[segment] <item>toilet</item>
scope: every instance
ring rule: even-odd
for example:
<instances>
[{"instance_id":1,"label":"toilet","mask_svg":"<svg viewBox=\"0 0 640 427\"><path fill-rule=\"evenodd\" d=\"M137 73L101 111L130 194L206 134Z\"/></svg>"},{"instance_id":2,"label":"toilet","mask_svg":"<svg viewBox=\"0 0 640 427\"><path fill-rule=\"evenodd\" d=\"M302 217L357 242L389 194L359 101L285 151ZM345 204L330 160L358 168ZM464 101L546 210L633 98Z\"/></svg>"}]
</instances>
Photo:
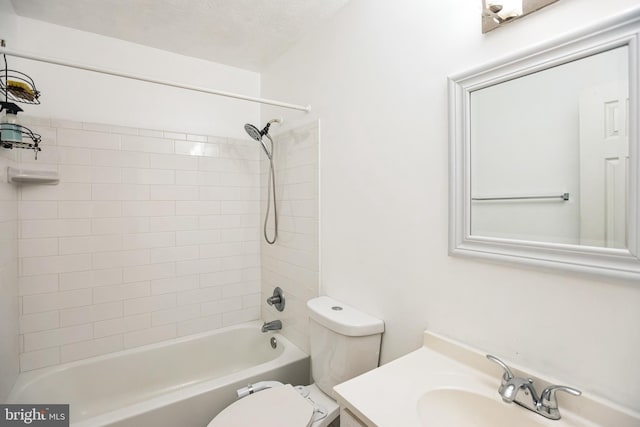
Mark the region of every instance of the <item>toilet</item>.
<instances>
[{"instance_id":1,"label":"toilet","mask_svg":"<svg viewBox=\"0 0 640 427\"><path fill-rule=\"evenodd\" d=\"M339 407L334 397L333 386L378 367L381 338L384 328L384 322L328 297L324 296L308 300L311 370L314 384L307 386L295 386L269 381L263 383L264 390L253 393L251 386L237 391L239 395L249 394L226 408L209 423L207 427L326 427L339 416Z\"/></svg>"}]
</instances>

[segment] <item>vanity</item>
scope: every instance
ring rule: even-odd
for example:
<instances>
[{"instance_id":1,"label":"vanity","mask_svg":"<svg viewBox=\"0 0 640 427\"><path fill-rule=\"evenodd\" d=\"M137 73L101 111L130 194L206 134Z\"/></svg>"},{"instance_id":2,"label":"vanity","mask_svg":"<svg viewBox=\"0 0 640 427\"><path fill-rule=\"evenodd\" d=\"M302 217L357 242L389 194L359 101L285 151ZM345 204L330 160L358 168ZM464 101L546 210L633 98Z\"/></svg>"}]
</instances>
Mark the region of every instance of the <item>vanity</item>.
<instances>
[{"instance_id":1,"label":"vanity","mask_svg":"<svg viewBox=\"0 0 640 427\"><path fill-rule=\"evenodd\" d=\"M505 371L498 365L489 361L484 353L426 330L424 334L424 345L419 349L380 367L335 387L334 392L341 409L341 427L468 427L640 427L640 414L585 392L580 396L558 393L558 408L561 416L560 420L553 420L517 404L504 402L498 391ZM553 378L543 377L516 365L508 364L515 377L532 379L534 387L540 391L553 384L564 383Z\"/></svg>"}]
</instances>

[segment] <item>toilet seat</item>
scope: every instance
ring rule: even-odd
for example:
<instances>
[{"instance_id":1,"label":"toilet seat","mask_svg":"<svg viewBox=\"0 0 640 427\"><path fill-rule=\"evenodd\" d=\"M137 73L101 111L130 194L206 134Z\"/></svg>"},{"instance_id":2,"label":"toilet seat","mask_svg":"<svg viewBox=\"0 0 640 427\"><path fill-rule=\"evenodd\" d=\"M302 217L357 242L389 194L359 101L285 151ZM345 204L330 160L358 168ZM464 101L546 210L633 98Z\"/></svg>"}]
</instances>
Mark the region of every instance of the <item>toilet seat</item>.
<instances>
[{"instance_id":1,"label":"toilet seat","mask_svg":"<svg viewBox=\"0 0 640 427\"><path fill-rule=\"evenodd\" d=\"M300 393L289 384L258 392L237 401L226 408L211 421L207 427L306 427L311 426L314 408L307 400L301 397Z\"/></svg>"}]
</instances>

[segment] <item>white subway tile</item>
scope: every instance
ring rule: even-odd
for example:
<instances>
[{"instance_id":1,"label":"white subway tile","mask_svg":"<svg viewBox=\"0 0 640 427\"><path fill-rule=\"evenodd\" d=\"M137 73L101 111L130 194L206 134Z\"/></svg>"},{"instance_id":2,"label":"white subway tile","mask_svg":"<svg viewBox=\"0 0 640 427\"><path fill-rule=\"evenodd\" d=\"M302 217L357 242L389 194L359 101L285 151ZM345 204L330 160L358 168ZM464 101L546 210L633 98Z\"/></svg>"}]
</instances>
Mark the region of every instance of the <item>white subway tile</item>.
<instances>
[{"instance_id":1,"label":"white subway tile","mask_svg":"<svg viewBox=\"0 0 640 427\"><path fill-rule=\"evenodd\" d=\"M166 309L172 308L176 306L176 294L161 294L163 295L158 295L128 300L124 301L124 315L127 316L131 315L151 312Z\"/></svg>"},{"instance_id":2,"label":"white subway tile","mask_svg":"<svg viewBox=\"0 0 640 427\"><path fill-rule=\"evenodd\" d=\"M63 164L58 167L60 179L63 182L68 182L85 183L90 182L91 172L90 166L82 165L65 165Z\"/></svg>"},{"instance_id":3,"label":"white subway tile","mask_svg":"<svg viewBox=\"0 0 640 427\"><path fill-rule=\"evenodd\" d=\"M23 186L21 189L21 196L23 201L38 200L46 201L83 200L91 200L91 185L86 183L73 183L61 182L55 186Z\"/></svg>"},{"instance_id":4,"label":"white subway tile","mask_svg":"<svg viewBox=\"0 0 640 427\"><path fill-rule=\"evenodd\" d=\"M116 134L109 133L88 131L75 129L58 129L58 133L57 137L59 146L70 146L83 148L102 149L108 149L119 150L121 145L121 136Z\"/></svg>"},{"instance_id":5,"label":"white subway tile","mask_svg":"<svg viewBox=\"0 0 640 427\"><path fill-rule=\"evenodd\" d=\"M243 226L243 218L239 215L207 215L199 217L200 227L201 230L216 229L235 228ZM258 224L258 220L256 216L256 220L253 225Z\"/></svg>"},{"instance_id":6,"label":"white subway tile","mask_svg":"<svg viewBox=\"0 0 640 427\"><path fill-rule=\"evenodd\" d=\"M235 255L240 255L245 253L243 244L236 242L228 242L224 243L201 244L200 249L200 256L204 258L208 258L223 257Z\"/></svg>"},{"instance_id":7,"label":"white subway tile","mask_svg":"<svg viewBox=\"0 0 640 427\"><path fill-rule=\"evenodd\" d=\"M132 152L109 150L91 150L90 157L91 164L95 166L107 166L129 168L148 168L150 164L150 158L148 153Z\"/></svg>"},{"instance_id":8,"label":"white subway tile","mask_svg":"<svg viewBox=\"0 0 640 427\"><path fill-rule=\"evenodd\" d=\"M139 129L139 135L142 136L148 137L161 138L164 136L164 132L160 130L143 129Z\"/></svg>"},{"instance_id":9,"label":"white subway tile","mask_svg":"<svg viewBox=\"0 0 640 427\"><path fill-rule=\"evenodd\" d=\"M221 210L221 202L217 201L176 201L176 215L213 215L220 214Z\"/></svg>"},{"instance_id":10,"label":"white subway tile","mask_svg":"<svg viewBox=\"0 0 640 427\"><path fill-rule=\"evenodd\" d=\"M118 251L94 253L90 255L92 259L92 264L94 269L103 269L119 267L124 267L142 265L148 264L150 260L149 250L145 249L138 250L134 250Z\"/></svg>"},{"instance_id":11,"label":"white subway tile","mask_svg":"<svg viewBox=\"0 0 640 427\"><path fill-rule=\"evenodd\" d=\"M232 312L223 313L223 318L222 322L223 326L229 326L241 323L259 319L260 317L260 307L252 307Z\"/></svg>"},{"instance_id":12,"label":"white subway tile","mask_svg":"<svg viewBox=\"0 0 640 427\"><path fill-rule=\"evenodd\" d=\"M121 202L117 201L85 201L83 202L59 202L59 212L60 218L95 218L118 217L122 215Z\"/></svg>"},{"instance_id":13,"label":"white subway tile","mask_svg":"<svg viewBox=\"0 0 640 427\"><path fill-rule=\"evenodd\" d=\"M76 342L91 339L93 334L93 330L92 325L82 325L37 332L24 334L24 338L25 352L43 349Z\"/></svg>"},{"instance_id":14,"label":"white subway tile","mask_svg":"<svg viewBox=\"0 0 640 427\"><path fill-rule=\"evenodd\" d=\"M160 264L155 264L125 267L123 270L123 280L125 283L136 282L165 278L174 276L176 272L176 265L173 263L164 263Z\"/></svg>"},{"instance_id":15,"label":"white subway tile","mask_svg":"<svg viewBox=\"0 0 640 427\"><path fill-rule=\"evenodd\" d=\"M149 227L151 232L168 231L198 230L199 226L198 216L170 216L166 217L149 217Z\"/></svg>"},{"instance_id":16,"label":"white subway tile","mask_svg":"<svg viewBox=\"0 0 640 427\"><path fill-rule=\"evenodd\" d=\"M203 316L209 316L215 314L221 314L236 311L242 309L242 298L237 297L235 298L226 298L226 299L204 302L201 305L201 312Z\"/></svg>"},{"instance_id":17,"label":"white subway tile","mask_svg":"<svg viewBox=\"0 0 640 427\"><path fill-rule=\"evenodd\" d=\"M34 295L26 295L22 297L23 301L23 313L27 314L43 312L53 310L60 310L68 308L90 305L92 300L90 289L76 290Z\"/></svg>"},{"instance_id":18,"label":"white subway tile","mask_svg":"<svg viewBox=\"0 0 640 427\"><path fill-rule=\"evenodd\" d=\"M199 172L192 170L176 170L175 181L176 185L199 185Z\"/></svg>"},{"instance_id":19,"label":"white subway tile","mask_svg":"<svg viewBox=\"0 0 640 427\"><path fill-rule=\"evenodd\" d=\"M92 123L83 123L83 130L89 130L108 133L113 133L131 135L138 135L138 129L129 127L113 125L106 124Z\"/></svg>"},{"instance_id":20,"label":"white subway tile","mask_svg":"<svg viewBox=\"0 0 640 427\"><path fill-rule=\"evenodd\" d=\"M192 246L181 246L161 248L155 248L150 251L150 260L152 264L198 259L199 257L199 246L194 245Z\"/></svg>"},{"instance_id":21,"label":"white subway tile","mask_svg":"<svg viewBox=\"0 0 640 427\"><path fill-rule=\"evenodd\" d=\"M58 274L44 274L46 275L23 276L19 278L19 296L31 295L54 292L58 291L58 282L59 284Z\"/></svg>"},{"instance_id":22,"label":"white subway tile","mask_svg":"<svg viewBox=\"0 0 640 427\"><path fill-rule=\"evenodd\" d=\"M164 131L164 138L166 138L176 140L185 140L186 138L186 133L168 131Z\"/></svg>"},{"instance_id":23,"label":"white subway tile","mask_svg":"<svg viewBox=\"0 0 640 427\"><path fill-rule=\"evenodd\" d=\"M149 185L123 184L91 184L91 200L101 200L116 201L121 200L125 201L132 200L149 200Z\"/></svg>"},{"instance_id":24,"label":"white subway tile","mask_svg":"<svg viewBox=\"0 0 640 427\"><path fill-rule=\"evenodd\" d=\"M177 337L177 331L176 324L170 324L137 331L129 332L124 335L124 340L125 348L131 348L162 341L171 339Z\"/></svg>"},{"instance_id":25,"label":"white subway tile","mask_svg":"<svg viewBox=\"0 0 640 427\"><path fill-rule=\"evenodd\" d=\"M91 164L91 150L86 148L68 147L56 147L57 153L59 160L60 164L70 164L87 165Z\"/></svg>"},{"instance_id":26,"label":"white subway tile","mask_svg":"<svg viewBox=\"0 0 640 427\"><path fill-rule=\"evenodd\" d=\"M189 156L170 154L150 154L150 167L156 169L171 169L176 170L176 174L180 171L186 170L187 171L197 169L197 158Z\"/></svg>"},{"instance_id":27,"label":"white subway tile","mask_svg":"<svg viewBox=\"0 0 640 427\"><path fill-rule=\"evenodd\" d=\"M175 215L175 201L127 201L123 203L123 216L142 216L147 217Z\"/></svg>"},{"instance_id":28,"label":"white subway tile","mask_svg":"<svg viewBox=\"0 0 640 427\"><path fill-rule=\"evenodd\" d=\"M58 217L58 203L55 201L18 201L18 217L22 220L49 219L54 219Z\"/></svg>"},{"instance_id":29,"label":"white subway tile","mask_svg":"<svg viewBox=\"0 0 640 427\"><path fill-rule=\"evenodd\" d=\"M198 186L172 185L150 185L150 200L172 200L176 201L181 200L198 200L199 196Z\"/></svg>"},{"instance_id":30,"label":"white subway tile","mask_svg":"<svg viewBox=\"0 0 640 427\"><path fill-rule=\"evenodd\" d=\"M122 169L118 168L110 167L104 167L92 166L90 172L89 181L93 183L122 183Z\"/></svg>"},{"instance_id":31,"label":"white subway tile","mask_svg":"<svg viewBox=\"0 0 640 427\"><path fill-rule=\"evenodd\" d=\"M220 242L220 231L216 230L186 230L184 231L175 231L176 239L176 245L180 246L187 245L210 244L208 243Z\"/></svg>"},{"instance_id":32,"label":"white subway tile","mask_svg":"<svg viewBox=\"0 0 640 427\"><path fill-rule=\"evenodd\" d=\"M144 169L124 168L122 171L122 182L129 184L144 184L167 185L175 183L175 171L162 169Z\"/></svg>"},{"instance_id":33,"label":"white subway tile","mask_svg":"<svg viewBox=\"0 0 640 427\"><path fill-rule=\"evenodd\" d=\"M122 283L122 268L114 268L110 269L95 270L86 271L65 273L61 273L59 278L61 290L68 290L88 288L96 286L100 286L118 284Z\"/></svg>"},{"instance_id":34,"label":"white subway tile","mask_svg":"<svg viewBox=\"0 0 640 427\"><path fill-rule=\"evenodd\" d=\"M181 306L207 302L221 299L222 295L222 290L218 287L210 287L206 288L203 288L186 291L181 292L177 294L177 305Z\"/></svg>"},{"instance_id":35,"label":"white subway tile","mask_svg":"<svg viewBox=\"0 0 640 427\"><path fill-rule=\"evenodd\" d=\"M118 351L124 349L123 338L121 335L117 335L70 344L62 345L60 349L60 354L61 362L64 363L88 358Z\"/></svg>"},{"instance_id":36,"label":"white subway tile","mask_svg":"<svg viewBox=\"0 0 640 427\"><path fill-rule=\"evenodd\" d=\"M60 320L61 326L69 326L85 324L110 319L122 317L123 311L122 302L112 302L67 309L60 311Z\"/></svg>"},{"instance_id":37,"label":"white subway tile","mask_svg":"<svg viewBox=\"0 0 640 427\"><path fill-rule=\"evenodd\" d=\"M21 221L21 239L74 236L89 235L91 230L91 224L89 220L85 219L46 219L41 220L37 220Z\"/></svg>"},{"instance_id":38,"label":"white subway tile","mask_svg":"<svg viewBox=\"0 0 640 427\"><path fill-rule=\"evenodd\" d=\"M49 311L43 313L25 314L20 317L20 333L22 334L58 328L60 326L59 315L59 311Z\"/></svg>"},{"instance_id":39,"label":"white subway tile","mask_svg":"<svg viewBox=\"0 0 640 427\"><path fill-rule=\"evenodd\" d=\"M27 258L22 258L21 262L22 266L22 274L25 276L67 272L87 270L91 269L91 255L87 254L80 254L76 255L69 255L51 256Z\"/></svg>"},{"instance_id":40,"label":"white subway tile","mask_svg":"<svg viewBox=\"0 0 640 427\"><path fill-rule=\"evenodd\" d=\"M130 217L126 218L115 218L93 219L91 221L91 231L93 235L106 234L135 233L142 233L149 232L149 218L137 217Z\"/></svg>"},{"instance_id":41,"label":"white subway tile","mask_svg":"<svg viewBox=\"0 0 640 427\"><path fill-rule=\"evenodd\" d=\"M165 247L170 247L175 246L175 232L157 232L155 233L145 233L127 234L123 235L123 246L125 250L141 249Z\"/></svg>"},{"instance_id":42,"label":"white subway tile","mask_svg":"<svg viewBox=\"0 0 640 427\"><path fill-rule=\"evenodd\" d=\"M152 324L151 321L151 314L147 313L137 315L103 321L97 322L94 325L94 334L96 338L121 334L138 330L142 330L150 328Z\"/></svg>"},{"instance_id":43,"label":"white subway tile","mask_svg":"<svg viewBox=\"0 0 640 427\"><path fill-rule=\"evenodd\" d=\"M122 150L127 151L133 151L153 153L174 153L174 141L170 139L165 139L143 136L122 136Z\"/></svg>"},{"instance_id":44,"label":"white subway tile","mask_svg":"<svg viewBox=\"0 0 640 427\"><path fill-rule=\"evenodd\" d=\"M186 138L189 141L203 142L207 142L207 136L204 135L188 134L187 133Z\"/></svg>"},{"instance_id":45,"label":"white subway tile","mask_svg":"<svg viewBox=\"0 0 640 427\"><path fill-rule=\"evenodd\" d=\"M157 311L152 313L152 325L157 326L184 321L200 317L200 306L197 304L194 305L174 308L166 310Z\"/></svg>"},{"instance_id":46,"label":"white subway tile","mask_svg":"<svg viewBox=\"0 0 640 427\"><path fill-rule=\"evenodd\" d=\"M209 143L204 142L186 141L175 141L175 150L176 154L181 154L185 155L198 156L217 157L219 154L219 150L217 145Z\"/></svg>"},{"instance_id":47,"label":"white subway tile","mask_svg":"<svg viewBox=\"0 0 640 427\"><path fill-rule=\"evenodd\" d=\"M237 284L242 281L242 270L228 270L224 271L207 273L200 274L200 282L202 287L227 285L232 284ZM223 297L227 297L241 295L244 291L243 282L238 285L243 290L238 293L236 293L225 291L229 286L223 287Z\"/></svg>"},{"instance_id":48,"label":"white subway tile","mask_svg":"<svg viewBox=\"0 0 640 427\"><path fill-rule=\"evenodd\" d=\"M183 336L218 329L222 327L222 315L215 315L213 316L207 316L179 322L177 328L178 336Z\"/></svg>"},{"instance_id":49,"label":"white subway tile","mask_svg":"<svg viewBox=\"0 0 640 427\"><path fill-rule=\"evenodd\" d=\"M196 289L200 284L200 280L198 275L193 275L189 276L183 276L160 279L152 280L151 283L151 291L153 295L173 293Z\"/></svg>"},{"instance_id":50,"label":"white subway tile","mask_svg":"<svg viewBox=\"0 0 640 427\"><path fill-rule=\"evenodd\" d=\"M19 239L19 257L33 257L54 255L58 254L58 238L43 238L39 239Z\"/></svg>"},{"instance_id":51,"label":"white subway tile","mask_svg":"<svg viewBox=\"0 0 640 427\"><path fill-rule=\"evenodd\" d=\"M49 366L60 364L59 347L54 347L41 350L20 353L20 368L21 372L24 372Z\"/></svg>"}]
</instances>

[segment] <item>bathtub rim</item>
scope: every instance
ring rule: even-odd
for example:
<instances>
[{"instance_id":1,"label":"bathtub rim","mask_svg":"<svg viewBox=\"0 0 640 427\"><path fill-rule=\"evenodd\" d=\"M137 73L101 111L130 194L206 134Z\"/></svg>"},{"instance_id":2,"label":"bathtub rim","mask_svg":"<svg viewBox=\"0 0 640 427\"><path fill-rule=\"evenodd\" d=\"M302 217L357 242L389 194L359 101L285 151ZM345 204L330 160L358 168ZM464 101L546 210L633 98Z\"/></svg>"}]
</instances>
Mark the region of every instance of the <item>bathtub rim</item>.
<instances>
[{"instance_id":1,"label":"bathtub rim","mask_svg":"<svg viewBox=\"0 0 640 427\"><path fill-rule=\"evenodd\" d=\"M189 385L177 390L170 391L164 394L157 396L75 422L71 421L72 427L86 427L104 424L122 419L125 412L127 417L135 416L156 408L206 392L214 387L224 387L241 380L245 377L249 377L263 373L277 367L305 359L309 356L279 332L267 332L268 336L276 337L279 344L283 346L282 352L273 359L250 367L243 370ZM75 361L25 372L20 374L5 403L20 403L15 401L15 397L27 387L42 377L99 361L140 353L209 337L238 329L253 329L260 330L262 321L256 320L209 331L189 335L168 340Z\"/></svg>"}]
</instances>

